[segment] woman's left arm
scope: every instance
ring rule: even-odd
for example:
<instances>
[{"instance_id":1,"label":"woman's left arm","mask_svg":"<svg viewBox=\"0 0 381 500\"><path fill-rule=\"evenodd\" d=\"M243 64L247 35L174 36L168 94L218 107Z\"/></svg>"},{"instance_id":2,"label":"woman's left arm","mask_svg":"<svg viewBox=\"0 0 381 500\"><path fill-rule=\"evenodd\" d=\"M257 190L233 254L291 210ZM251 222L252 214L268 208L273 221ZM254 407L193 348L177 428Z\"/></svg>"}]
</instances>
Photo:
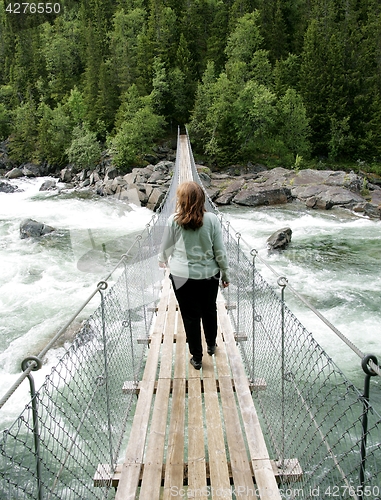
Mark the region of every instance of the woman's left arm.
<instances>
[{"instance_id":1,"label":"woman's left arm","mask_svg":"<svg viewBox=\"0 0 381 500\"><path fill-rule=\"evenodd\" d=\"M216 217L216 222L214 226L214 239L213 243L215 259L221 271L221 277L222 283L224 287L228 286L229 282L229 267L226 249L224 244L222 230L221 225L218 219Z\"/></svg>"}]
</instances>

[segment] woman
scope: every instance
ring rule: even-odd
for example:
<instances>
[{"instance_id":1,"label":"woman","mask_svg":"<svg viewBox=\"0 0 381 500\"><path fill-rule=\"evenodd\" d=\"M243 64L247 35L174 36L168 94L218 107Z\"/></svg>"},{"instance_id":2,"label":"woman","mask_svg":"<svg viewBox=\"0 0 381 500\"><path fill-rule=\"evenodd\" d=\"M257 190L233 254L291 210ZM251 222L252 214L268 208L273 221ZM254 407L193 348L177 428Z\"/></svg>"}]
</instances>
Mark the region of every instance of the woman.
<instances>
[{"instance_id":1,"label":"woman","mask_svg":"<svg viewBox=\"0 0 381 500\"><path fill-rule=\"evenodd\" d=\"M159 256L159 267L165 267L169 266L171 279L182 317L191 356L190 362L197 371L202 367L202 359L201 320L203 325L208 355L214 355L216 347L217 325L217 315L216 300L218 291L219 279L221 278L223 287L227 287L229 283L228 270L228 261L222 235L221 225L216 215L205 210L205 194L201 186L195 182L191 181L183 183L178 186L176 212L169 217L164 233Z\"/></svg>"}]
</instances>

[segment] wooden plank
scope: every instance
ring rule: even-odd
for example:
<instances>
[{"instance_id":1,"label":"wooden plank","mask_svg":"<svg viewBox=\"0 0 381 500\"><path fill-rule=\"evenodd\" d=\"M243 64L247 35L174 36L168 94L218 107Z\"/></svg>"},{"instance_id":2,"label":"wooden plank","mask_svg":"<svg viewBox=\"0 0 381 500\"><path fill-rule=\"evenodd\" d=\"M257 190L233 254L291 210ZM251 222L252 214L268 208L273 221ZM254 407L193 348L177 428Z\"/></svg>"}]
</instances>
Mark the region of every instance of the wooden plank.
<instances>
[{"instance_id":1,"label":"wooden plank","mask_svg":"<svg viewBox=\"0 0 381 500\"><path fill-rule=\"evenodd\" d=\"M175 364L174 368L173 391L172 400L171 417L168 438L168 444L165 468L165 474L163 500L168 500L173 497L173 492L180 491L184 483L184 435L185 431L184 427L185 421L185 384L186 369L185 365L186 353L186 347L184 327L179 314L178 319Z\"/></svg>"},{"instance_id":2,"label":"wooden plank","mask_svg":"<svg viewBox=\"0 0 381 500\"><path fill-rule=\"evenodd\" d=\"M214 369L213 356L207 355L203 357L203 365L202 372L204 384L205 415L206 423L209 462L210 484L212 492L217 492L217 490L223 494L223 498L232 498L232 492L229 475L228 460L226 454L225 442L218 395L216 388L216 383ZM206 345L203 339L203 349L206 354ZM217 353L216 356L222 353Z\"/></svg>"},{"instance_id":3,"label":"wooden plank","mask_svg":"<svg viewBox=\"0 0 381 500\"><path fill-rule=\"evenodd\" d=\"M146 453L144 463L144 467L139 497L143 499L148 498L151 500L159 500L162 477L162 468L164 453L168 408L171 382L172 368L172 362L173 340L176 311L175 299L173 292L170 295L167 318L164 334L164 340L162 348L160 369L156 395L153 410L150 431L148 436Z\"/></svg>"},{"instance_id":4,"label":"wooden plank","mask_svg":"<svg viewBox=\"0 0 381 500\"><path fill-rule=\"evenodd\" d=\"M133 393L138 395L140 391L140 382L136 383L135 381L125 381L123 385L122 391L125 393ZM266 380L262 378L258 378L253 381L249 381L249 386L251 391L267 390L267 385ZM216 379L216 386L217 392L220 392L219 381L220 380ZM185 380L185 390L188 394L188 380ZM235 386L233 377L231 380L233 391L235 391ZM201 392L204 393L203 382L201 379ZM155 381L154 394L157 392L157 383ZM171 381L171 385L170 392L173 393L173 381Z\"/></svg>"},{"instance_id":5,"label":"wooden plank","mask_svg":"<svg viewBox=\"0 0 381 500\"><path fill-rule=\"evenodd\" d=\"M193 180L192 177L191 165L187 137L186 135L180 135L179 146L180 151L177 152L180 161L179 166L179 184L184 182Z\"/></svg>"},{"instance_id":6,"label":"wooden plank","mask_svg":"<svg viewBox=\"0 0 381 500\"><path fill-rule=\"evenodd\" d=\"M150 413L147 409L150 409L153 396L163 328L165 324L167 315L167 308L170 292L170 282L168 277L165 277L163 289L159 305L159 310L153 330L152 339L142 380L140 387L140 391L129 439L127 447L118 488L116 493L115 500L134 500L138 486L144 451L149 421Z\"/></svg>"},{"instance_id":7,"label":"wooden plank","mask_svg":"<svg viewBox=\"0 0 381 500\"><path fill-rule=\"evenodd\" d=\"M277 479L288 482L296 482L302 480L303 472L301 466L297 458L292 459L284 459L283 463L279 461L271 461L273 470L275 475Z\"/></svg>"},{"instance_id":8,"label":"wooden plank","mask_svg":"<svg viewBox=\"0 0 381 500\"><path fill-rule=\"evenodd\" d=\"M215 358L218 374L221 398L221 402L225 423L226 434L230 460L231 469L235 490L241 499L256 499L255 489L250 462L247 455L245 442L241 426L234 392L231 380L231 375L226 351L219 332L218 338L217 342L219 346L216 351Z\"/></svg>"},{"instance_id":9,"label":"wooden plank","mask_svg":"<svg viewBox=\"0 0 381 500\"><path fill-rule=\"evenodd\" d=\"M285 459L285 468L282 467L279 461L270 460L272 468L277 481L278 482L282 481L287 483L300 481L302 479L303 473L301 466L297 459ZM111 485L112 487L117 488L122 470L122 464L118 464L114 472L111 469L109 464L99 464L96 472L94 476L94 487L107 487ZM188 485L188 472L189 468L188 463L184 463L184 471L183 475L184 479L184 486ZM203 465L203 470L206 471L206 480L210 479L209 470L209 464L207 463ZM232 468L230 462L228 462L229 476L233 482ZM164 481L165 469L165 463L163 466L163 475L162 482ZM143 473L142 471L141 476L142 478ZM144 470L144 465L142 469Z\"/></svg>"},{"instance_id":10,"label":"wooden plank","mask_svg":"<svg viewBox=\"0 0 381 500\"><path fill-rule=\"evenodd\" d=\"M261 500L280 500L281 497L279 492L266 445L252 397L240 354L234 338L234 333L220 293L217 305L220 323L222 328L232 374L235 381L236 392L239 404L254 473L257 486Z\"/></svg>"},{"instance_id":11,"label":"wooden plank","mask_svg":"<svg viewBox=\"0 0 381 500\"><path fill-rule=\"evenodd\" d=\"M205 451L205 438L203 412L203 396L201 390L201 371L193 369L189 363L190 355L189 351L186 357L188 364L188 488L193 494L193 498L205 498L205 493L207 486L206 456Z\"/></svg>"}]
</instances>

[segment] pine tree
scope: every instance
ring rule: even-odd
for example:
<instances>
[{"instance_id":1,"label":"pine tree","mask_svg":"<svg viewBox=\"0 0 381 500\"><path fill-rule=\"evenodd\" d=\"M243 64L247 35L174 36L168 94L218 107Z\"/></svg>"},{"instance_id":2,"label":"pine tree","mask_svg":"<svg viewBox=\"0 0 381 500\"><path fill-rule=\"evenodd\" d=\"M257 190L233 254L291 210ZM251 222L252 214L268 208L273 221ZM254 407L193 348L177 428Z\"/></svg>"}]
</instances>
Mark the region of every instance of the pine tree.
<instances>
[{"instance_id":1,"label":"pine tree","mask_svg":"<svg viewBox=\"0 0 381 500\"><path fill-rule=\"evenodd\" d=\"M209 62L202 78L197 87L194 106L191 113L191 120L189 126L190 133L195 141L195 147L203 151L208 140L210 131L207 124L206 119L207 114L212 105L214 97L214 85L217 79L214 62Z\"/></svg>"},{"instance_id":2,"label":"pine tree","mask_svg":"<svg viewBox=\"0 0 381 500\"><path fill-rule=\"evenodd\" d=\"M113 70L120 94L125 92L132 83L137 83L140 75L139 56L139 45L146 29L146 11L139 7L128 11L120 10L116 12L113 22L113 29L110 33L111 58Z\"/></svg>"},{"instance_id":3,"label":"pine tree","mask_svg":"<svg viewBox=\"0 0 381 500\"><path fill-rule=\"evenodd\" d=\"M225 49L228 35L229 15L229 9L226 3L217 1L213 5L210 1L208 5L209 10L206 47L206 51L203 63L201 67L205 69L205 61L213 61L217 72L223 71L226 62Z\"/></svg>"},{"instance_id":4,"label":"pine tree","mask_svg":"<svg viewBox=\"0 0 381 500\"><path fill-rule=\"evenodd\" d=\"M307 116L309 117L312 132L311 136L311 140L314 147L314 154L323 155L328 155L327 145L329 141L330 133L330 120L326 112L326 108L329 90L326 71L324 70L327 58L326 51L326 46L323 34L320 28L318 21L314 19L311 21L306 34L300 72L300 91L307 109Z\"/></svg>"},{"instance_id":5,"label":"pine tree","mask_svg":"<svg viewBox=\"0 0 381 500\"><path fill-rule=\"evenodd\" d=\"M237 21L235 29L230 35L228 39L225 51L227 56L226 70L230 78L239 81L246 81L253 77L253 72L256 68L258 59L256 55L261 47L263 39L260 33L259 22L259 12L254 12L245 15Z\"/></svg>"},{"instance_id":6,"label":"pine tree","mask_svg":"<svg viewBox=\"0 0 381 500\"><path fill-rule=\"evenodd\" d=\"M230 21L229 28L231 32L235 29L237 20L247 14L251 13L255 10L257 2L252 0L236 0L231 4L230 11Z\"/></svg>"},{"instance_id":7,"label":"pine tree","mask_svg":"<svg viewBox=\"0 0 381 500\"><path fill-rule=\"evenodd\" d=\"M36 147L38 132L38 123L39 119L37 111L36 105L30 93L27 99L20 105L14 111L12 132L10 138L9 150L10 156L13 160L20 164L24 162L28 162L36 159L37 154Z\"/></svg>"},{"instance_id":8,"label":"pine tree","mask_svg":"<svg viewBox=\"0 0 381 500\"><path fill-rule=\"evenodd\" d=\"M19 101L22 102L29 98L29 94L32 94L34 98L38 97L37 89L34 84L41 74L38 69L36 58L36 51L39 50L39 46L36 33L31 29L26 29L20 31L15 37L15 54L10 69L10 82Z\"/></svg>"},{"instance_id":9,"label":"pine tree","mask_svg":"<svg viewBox=\"0 0 381 500\"><path fill-rule=\"evenodd\" d=\"M234 104L234 113L235 127L237 130L237 145L239 148L241 158L252 158L258 155L260 152L273 153L273 139L275 132L275 126L277 118L276 97L267 87L252 80L250 80L240 91Z\"/></svg>"},{"instance_id":10,"label":"pine tree","mask_svg":"<svg viewBox=\"0 0 381 500\"><path fill-rule=\"evenodd\" d=\"M85 69L83 77L83 91L85 104L87 111L87 120L94 131L99 117L98 114L97 104L99 92L99 74L102 63L102 52L100 46L100 41L96 35L96 30L91 21L88 21L87 28Z\"/></svg>"},{"instance_id":11,"label":"pine tree","mask_svg":"<svg viewBox=\"0 0 381 500\"><path fill-rule=\"evenodd\" d=\"M149 2L148 37L152 44L154 57L159 57L167 67L171 67L171 63L175 60L176 53L176 49L178 42L178 21L175 11L170 7L166 7L164 0L150 0Z\"/></svg>"},{"instance_id":12,"label":"pine tree","mask_svg":"<svg viewBox=\"0 0 381 500\"><path fill-rule=\"evenodd\" d=\"M173 110L173 117L177 123L184 124L188 122L190 110L192 109L194 102L194 96L196 85L195 71L191 53L188 47L184 34L182 32L176 55L176 68L173 70L170 82Z\"/></svg>"},{"instance_id":13,"label":"pine tree","mask_svg":"<svg viewBox=\"0 0 381 500\"><path fill-rule=\"evenodd\" d=\"M98 93L95 105L95 109L97 116L97 125L96 129L98 133L98 138L103 142L106 138L106 134L112 130L116 112L120 103L119 98L119 94L109 61L105 62L102 61L100 67L98 85Z\"/></svg>"},{"instance_id":14,"label":"pine tree","mask_svg":"<svg viewBox=\"0 0 381 500\"><path fill-rule=\"evenodd\" d=\"M9 135L11 130L11 120L10 113L4 104L0 102L0 141L2 141L6 139Z\"/></svg>"},{"instance_id":15,"label":"pine tree","mask_svg":"<svg viewBox=\"0 0 381 500\"><path fill-rule=\"evenodd\" d=\"M77 19L68 15L58 16L53 25L46 23L41 26L41 37L42 43L40 49L46 66L48 83L46 91L47 97L57 103L61 102L74 86L78 80L83 70L80 51L80 34L79 23Z\"/></svg>"},{"instance_id":16,"label":"pine tree","mask_svg":"<svg viewBox=\"0 0 381 500\"><path fill-rule=\"evenodd\" d=\"M171 103L169 97L170 95L168 78L167 74L167 70L164 62L158 57L154 58L153 70L154 68L153 84L152 82L153 89L150 95L153 110L156 114L163 115L168 115L170 111L170 107Z\"/></svg>"},{"instance_id":17,"label":"pine tree","mask_svg":"<svg viewBox=\"0 0 381 500\"><path fill-rule=\"evenodd\" d=\"M310 129L305 107L301 97L294 89L288 89L285 94L278 102L278 116L277 135L283 143L285 147L285 156L290 152L292 156L293 164L297 156L308 158L310 153L311 146L309 141Z\"/></svg>"},{"instance_id":18,"label":"pine tree","mask_svg":"<svg viewBox=\"0 0 381 500\"><path fill-rule=\"evenodd\" d=\"M70 119L65 112L64 107L59 104L55 109L51 109L47 104L41 103L38 111L40 118L38 126L38 136L37 140L38 154L39 161L45 161L57 166L64 166L67 161L65 151L71 141L71 135L72 129L70 125Z\"/></svg>"},{"instance_id":19,"label":"pine tree","mask_svg":"<svg viewBox=\"0 0 381 500\"><path fill-rule=\"evenodd\" d=\"M8 70L7 72L6 58L9 57L9 48L10 50L9 44L10 32L9 30L3 3L0 3L0 86L6 83L7 76Z\"/></svg>"}]
</instances>

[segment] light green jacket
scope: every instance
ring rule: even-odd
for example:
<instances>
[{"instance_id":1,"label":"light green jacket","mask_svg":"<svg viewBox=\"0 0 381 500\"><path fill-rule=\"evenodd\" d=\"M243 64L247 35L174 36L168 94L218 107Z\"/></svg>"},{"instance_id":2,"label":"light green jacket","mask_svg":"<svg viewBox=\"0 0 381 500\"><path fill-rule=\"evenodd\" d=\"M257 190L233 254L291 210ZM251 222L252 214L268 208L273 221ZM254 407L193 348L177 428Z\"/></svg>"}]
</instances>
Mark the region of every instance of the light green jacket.
<instances>
[{"instance_id":1,"label":"light green jacket","mask_svg":"<svg viewBox=\"0 0 381 500\"><path fill-rule=\"evenodd\" d=\"M168 265L172 275L184 278L199 279L209 278L215 275L220 271L222 281L229 282L228 267L228 261L222 235L221 223L213 212L205 212L203 219L203 225L199 228L195 230L181 228L174 219L174 213L169 217L165 228L160 250L159 261Z\"/></svg>"}]
</instances>

